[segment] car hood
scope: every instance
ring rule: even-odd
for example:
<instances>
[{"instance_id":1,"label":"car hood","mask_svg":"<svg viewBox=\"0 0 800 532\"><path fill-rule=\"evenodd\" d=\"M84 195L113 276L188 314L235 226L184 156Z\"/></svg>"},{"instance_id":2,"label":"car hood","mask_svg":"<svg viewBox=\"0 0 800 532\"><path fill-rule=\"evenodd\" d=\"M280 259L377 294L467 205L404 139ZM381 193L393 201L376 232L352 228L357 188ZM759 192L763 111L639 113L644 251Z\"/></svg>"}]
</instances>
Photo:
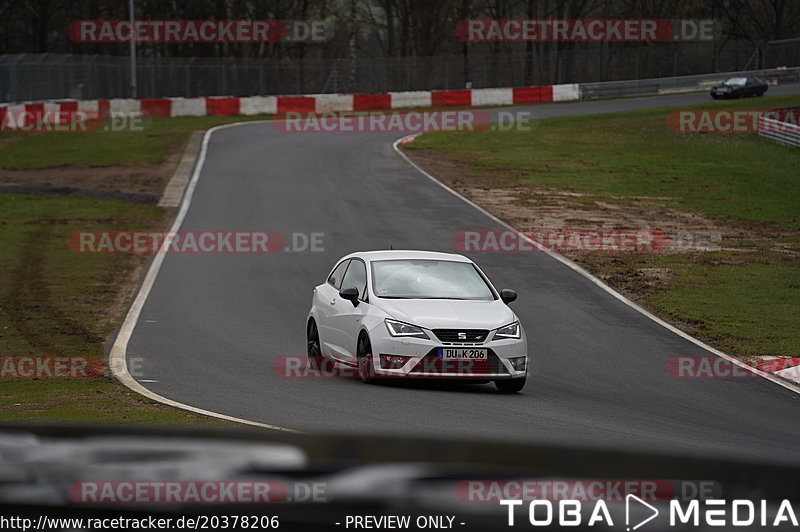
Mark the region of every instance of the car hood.
<instances>
[{"instance_id":1,"label":"car hood","mask_svg":"<svg viewBox=\"0 0 800 532\"><path fill-rule=\"evenodd\" d=\"M429 329L438 328L453 328L494 329L508 324L517 320L515 314L502 300L486 301L407 299L384 299L376 298L370 302L395 319Z\"/></svg>"}]
</instances>

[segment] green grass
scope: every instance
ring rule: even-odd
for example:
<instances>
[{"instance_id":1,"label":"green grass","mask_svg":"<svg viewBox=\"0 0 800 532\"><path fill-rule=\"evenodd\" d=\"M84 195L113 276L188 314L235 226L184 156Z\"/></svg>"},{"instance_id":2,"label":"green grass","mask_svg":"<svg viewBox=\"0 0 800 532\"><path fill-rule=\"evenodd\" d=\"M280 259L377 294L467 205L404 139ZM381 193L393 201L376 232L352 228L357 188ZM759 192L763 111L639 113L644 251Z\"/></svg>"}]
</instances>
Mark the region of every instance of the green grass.
<instances>
[{"instance_id":1,"label":"green grass","mask_svg":"<svg viewBox=\"0 0 800 532\"><path fill-rule=\"evenodd\" d=\"M4 272L0 279L0 356L81 357L103 359L103 344L120 322L134 279L124 279L143 258L122 254L81 254L70 251L66 240L73 231L114 230L118 228L156 230L162 228L165 222L163 212L157 208L109 200L39 195L5 195L0 195L0 270ZM159 405L124 389L108 376L85 379L48 379L42 380L0 379L0 421L59 421L200 423L219 423L210 419L192 415ZM109 316L116 303L117 317Z\"/></svg>"},{"instance_id":2,"label":"green grass","mask_svg":"<svg viewBox=\"0 0 800 532\"><path fill-rule=\"evenodd\" d=\"M0 194L0 269L5 273L0 279L0 356L72 356L104 359L103 344L120 323L122 311L136 280L124 280L142 258L121 254L78 254L68 250L67 237L75 231L130 230L160 230L166 225L165 213L157 208L118 201L83 198ZM160 163L171 150L184 144L193 131L229 123L270 118L266 116L247 117L196 117L151 119L145 131L138 132L36 133L0 133L0 167L22 169L55 167L68 165L103 166L122 164L144 165ZM219 425L224 422L179 411L156 403L126 390L107 376L88 379L0 379L0 422L25 422L157 423ZM118 312L114 319L109 316L113 308Z\"/></svg>"},{"instance_id":3,"label":"green grass","mask_svg":"<svg viewBox=\"0 0 800 532\"><path fill-rule=\"evenodd\" d=\"M161 161L174 146L184 144L193 131L206 129L219 125L242 122L274 119L275 115L256 115L252 116L223 116L148 118L143 121L144 131L115 131L18 133L12 132L0 132L0 143L5 139L9 142L0 148L0 168L15 169L32 169L69 165L92 166L105 166L121 164L155 164ZM439 110L455 111L463 108L457 107L435 108L403 109L396 112L407 112L417 110L432 112Z\"/></svg>"},{"instance_id":4,"label":"green grass","mask_svg":"<svg viewBox=\"0 0 800 532\"><path fill-rule=\"evenodd\" d=\"M798 317L800 313L800 262L782 262L775 256L768 262L760 262L768 257L751 257L747 263L713 265L714 254L699 263L684 263L675 268L676 281L670 289L654 296L651 301L652 306L671 318L696 323L699 332L727 351L740 356L791 355L800 357L800 337L797 333Z\"/></svg>"},{"instance_id":5,"label":"green grass","mask_svg":"<svg viewBox=\"0 0 800 532\"><path fill-rule=\"evenodd\" d=\"M654 198L653 205L685 209L734 220L774 223L781 228L800 230L800 150L780 146L752 134L679 134L667 128L667 114L672 109L662 108L603 115L548 118L537 122L530 131L437 132L423 135L407 149L434 148L469 164L477 170L560 189L600 195ZM794 106L800 104L800 97L789 96L703 104L695 109L767 109Z\"/></svg>"},{"instance_id":6,"label":"green grass","mask_svg":"<svg viewBox=\"0 0 800 532\"><path fill-rule=\"evenodd\" d=\"M0 333L2 353L18 355L63 355L76 354L102 356L102 343L115 324L100 326L108 310L102 303L108 303L117 289L115 275L131 267L135 258L124 254L75 254L67 247L67 239L72 232L120 229L153 229L161 225L163 216L157 208L134 205L113 200L103 200L74 197L53 197L33 195L0 195L0 267L5 273L0 284L3 304L0 310L0 321L7 326Z\"/></svg>"},{"instance_id":7,"label":"green grass","mask_svg":"<svg viewBox=\"0 0 800 532\"><path fill-rule=\"evenodd\" d=\"M192 426L230 426L225 422L211 418L187 413L161 405L125 389L108 377L90 379L56 380L3 380L0 389L0 423L63 423L134 424L151 425L160 424Z\"/></svg>"},{"instance_id":8,"label":"green grass","mask_svg":"<svg viewBox=\"0 0 800 532\"><path fill-rule=\"evenodd\" d=\"M185 143L193 131L230 123L269 119L269 115L252 116L151 118L145 122L146 128L142 131L114 131L21 133L0 133L0 141L6 138L8 142L0 150L0 167L11 169L31 169L69 165L92 166L105 166L121 164L155 164L161 162L173 146Z\"/></svg>"},{"instance_id":9,"label":"green grass","mask_svg":"<svg viewBox=\"0 0 800 532\"><path fill-rule=\"evenodd\" d=\"M743 357L768 356L800 356L800 337L797 333L797 317L800 313L800 261L781 253L749 253L721 251L697 255L676 255L620 256L620 260L594 264L593 272L604 275L625 274L644 268L668 268L674 276L667 288L640 298L650 309L676 323L689 333L703 338L728 353Z\"/></svg>"},{"instance_id":10,"label":"green grass","mask_svg":"<svg viewBox=\"0 0 800 532\"><path fill-rule=\"evenodd\" d=\"M787 249L797 249L798 234L776 234L780 231L800 231L800 151L772 143L753 134L678 134L667 128L667 116L672 109L665 108L594 116L549 118L535 123L530 131L498 131L426 133L407 146L412 157L416 149L429 148L494 180L498 187L527 183L593 195L575 201L634 203L654 209L670 208L703 213L744 229L757 227L760 234L774 232L772 240L739 243L752 249L689 255L618 256L615 260L582 260L583 265L596 273L623 280L641 268L668 268L674 276L664 287L632 294L638 301L696 335L733 354L741 356L776 355L800 356L800 336L797 331L800 308L800 260L797 255L768 250L777 243ZM764 109L797 106L800 100L797 96L703 104L694 108Z\"/></svg>"}]
</instances>

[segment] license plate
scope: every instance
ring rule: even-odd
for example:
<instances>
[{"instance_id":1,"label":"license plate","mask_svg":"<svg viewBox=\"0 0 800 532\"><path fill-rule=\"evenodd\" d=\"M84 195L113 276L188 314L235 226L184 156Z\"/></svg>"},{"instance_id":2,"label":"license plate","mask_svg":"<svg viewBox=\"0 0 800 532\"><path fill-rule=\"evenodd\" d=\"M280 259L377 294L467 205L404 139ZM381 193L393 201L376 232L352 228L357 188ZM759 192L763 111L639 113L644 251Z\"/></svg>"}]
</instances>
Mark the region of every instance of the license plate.
<instances>
[{"instance_id":1,"label":"license plate","mask_svg":"<svg viewBox=\"0 0 800 532\"><path fill-rule=\"evenodd\" d=\"M439 348L438 353L438 357L444 360L487 360L488 356L488 349L457 348Z\"/></svg>"}]
</instances>

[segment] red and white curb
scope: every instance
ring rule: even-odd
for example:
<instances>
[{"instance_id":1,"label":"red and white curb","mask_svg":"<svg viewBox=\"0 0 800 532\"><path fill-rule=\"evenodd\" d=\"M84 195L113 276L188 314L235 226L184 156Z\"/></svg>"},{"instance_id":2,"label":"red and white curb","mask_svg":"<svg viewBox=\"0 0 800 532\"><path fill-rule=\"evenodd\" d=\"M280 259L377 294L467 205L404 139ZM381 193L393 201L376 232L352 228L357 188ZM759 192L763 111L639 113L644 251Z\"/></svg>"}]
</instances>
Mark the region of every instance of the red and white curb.
<instances>
[{"instance_id":1,"label":"red and white curb","mask_svg":"<svg viewBox=\"0 0 800 532\"><path fill-rule=\"evenodd\" d=\"M557 102L578 100L580 96L579 84L528 87L398 92L375 94L325 94L294 96L278 96L167 98L67 100L0 105L0 122L4 129L19 129L50 121L59 120L82 112L94 117L123 116L173 117L194 116L245 116L267 114L349 112L435 107L479 107Z\"/></svg>"},{"instance_id":2,"label":"red and white curb","mask_svg":"<svg viewBox=\"0 0 800 532\"><path fill-rule=\"evenodd\" d=\"M761 371L775 375L781 378L800 385L800 357L782 356L764 356L759 358L750 364Z\"/></svg>"}]
</instances>

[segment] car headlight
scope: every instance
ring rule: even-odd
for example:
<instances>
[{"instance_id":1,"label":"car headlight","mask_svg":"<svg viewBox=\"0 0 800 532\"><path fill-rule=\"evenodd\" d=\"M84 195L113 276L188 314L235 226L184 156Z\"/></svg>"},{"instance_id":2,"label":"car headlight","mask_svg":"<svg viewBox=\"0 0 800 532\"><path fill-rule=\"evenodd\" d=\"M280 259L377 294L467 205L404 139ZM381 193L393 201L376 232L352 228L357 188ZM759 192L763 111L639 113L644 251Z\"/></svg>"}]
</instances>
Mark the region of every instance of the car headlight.
<instances>
[{"instance_id":1,"label":"car headlight","mask_svg":"<svg viewBox=\"0 0 800 532\"><path fill-rule=\"evenodd\" d=\"M428 335L419 327L394 320L386 319L385 324L391 336L396 337L411 337L429 339Z\"/></svg>"},{"instance_id":2,"label":"car headlight","mask_svg":"<svg viewBox=\"0 0 800 532\"><path fill-rule=\"evenodd\" d=\"M518 321L513 323L505 326L498 329L497 330L494 337L497 338L509 338L516 339L520 338L520 326Z\"/></svg>"}]
</instances>

